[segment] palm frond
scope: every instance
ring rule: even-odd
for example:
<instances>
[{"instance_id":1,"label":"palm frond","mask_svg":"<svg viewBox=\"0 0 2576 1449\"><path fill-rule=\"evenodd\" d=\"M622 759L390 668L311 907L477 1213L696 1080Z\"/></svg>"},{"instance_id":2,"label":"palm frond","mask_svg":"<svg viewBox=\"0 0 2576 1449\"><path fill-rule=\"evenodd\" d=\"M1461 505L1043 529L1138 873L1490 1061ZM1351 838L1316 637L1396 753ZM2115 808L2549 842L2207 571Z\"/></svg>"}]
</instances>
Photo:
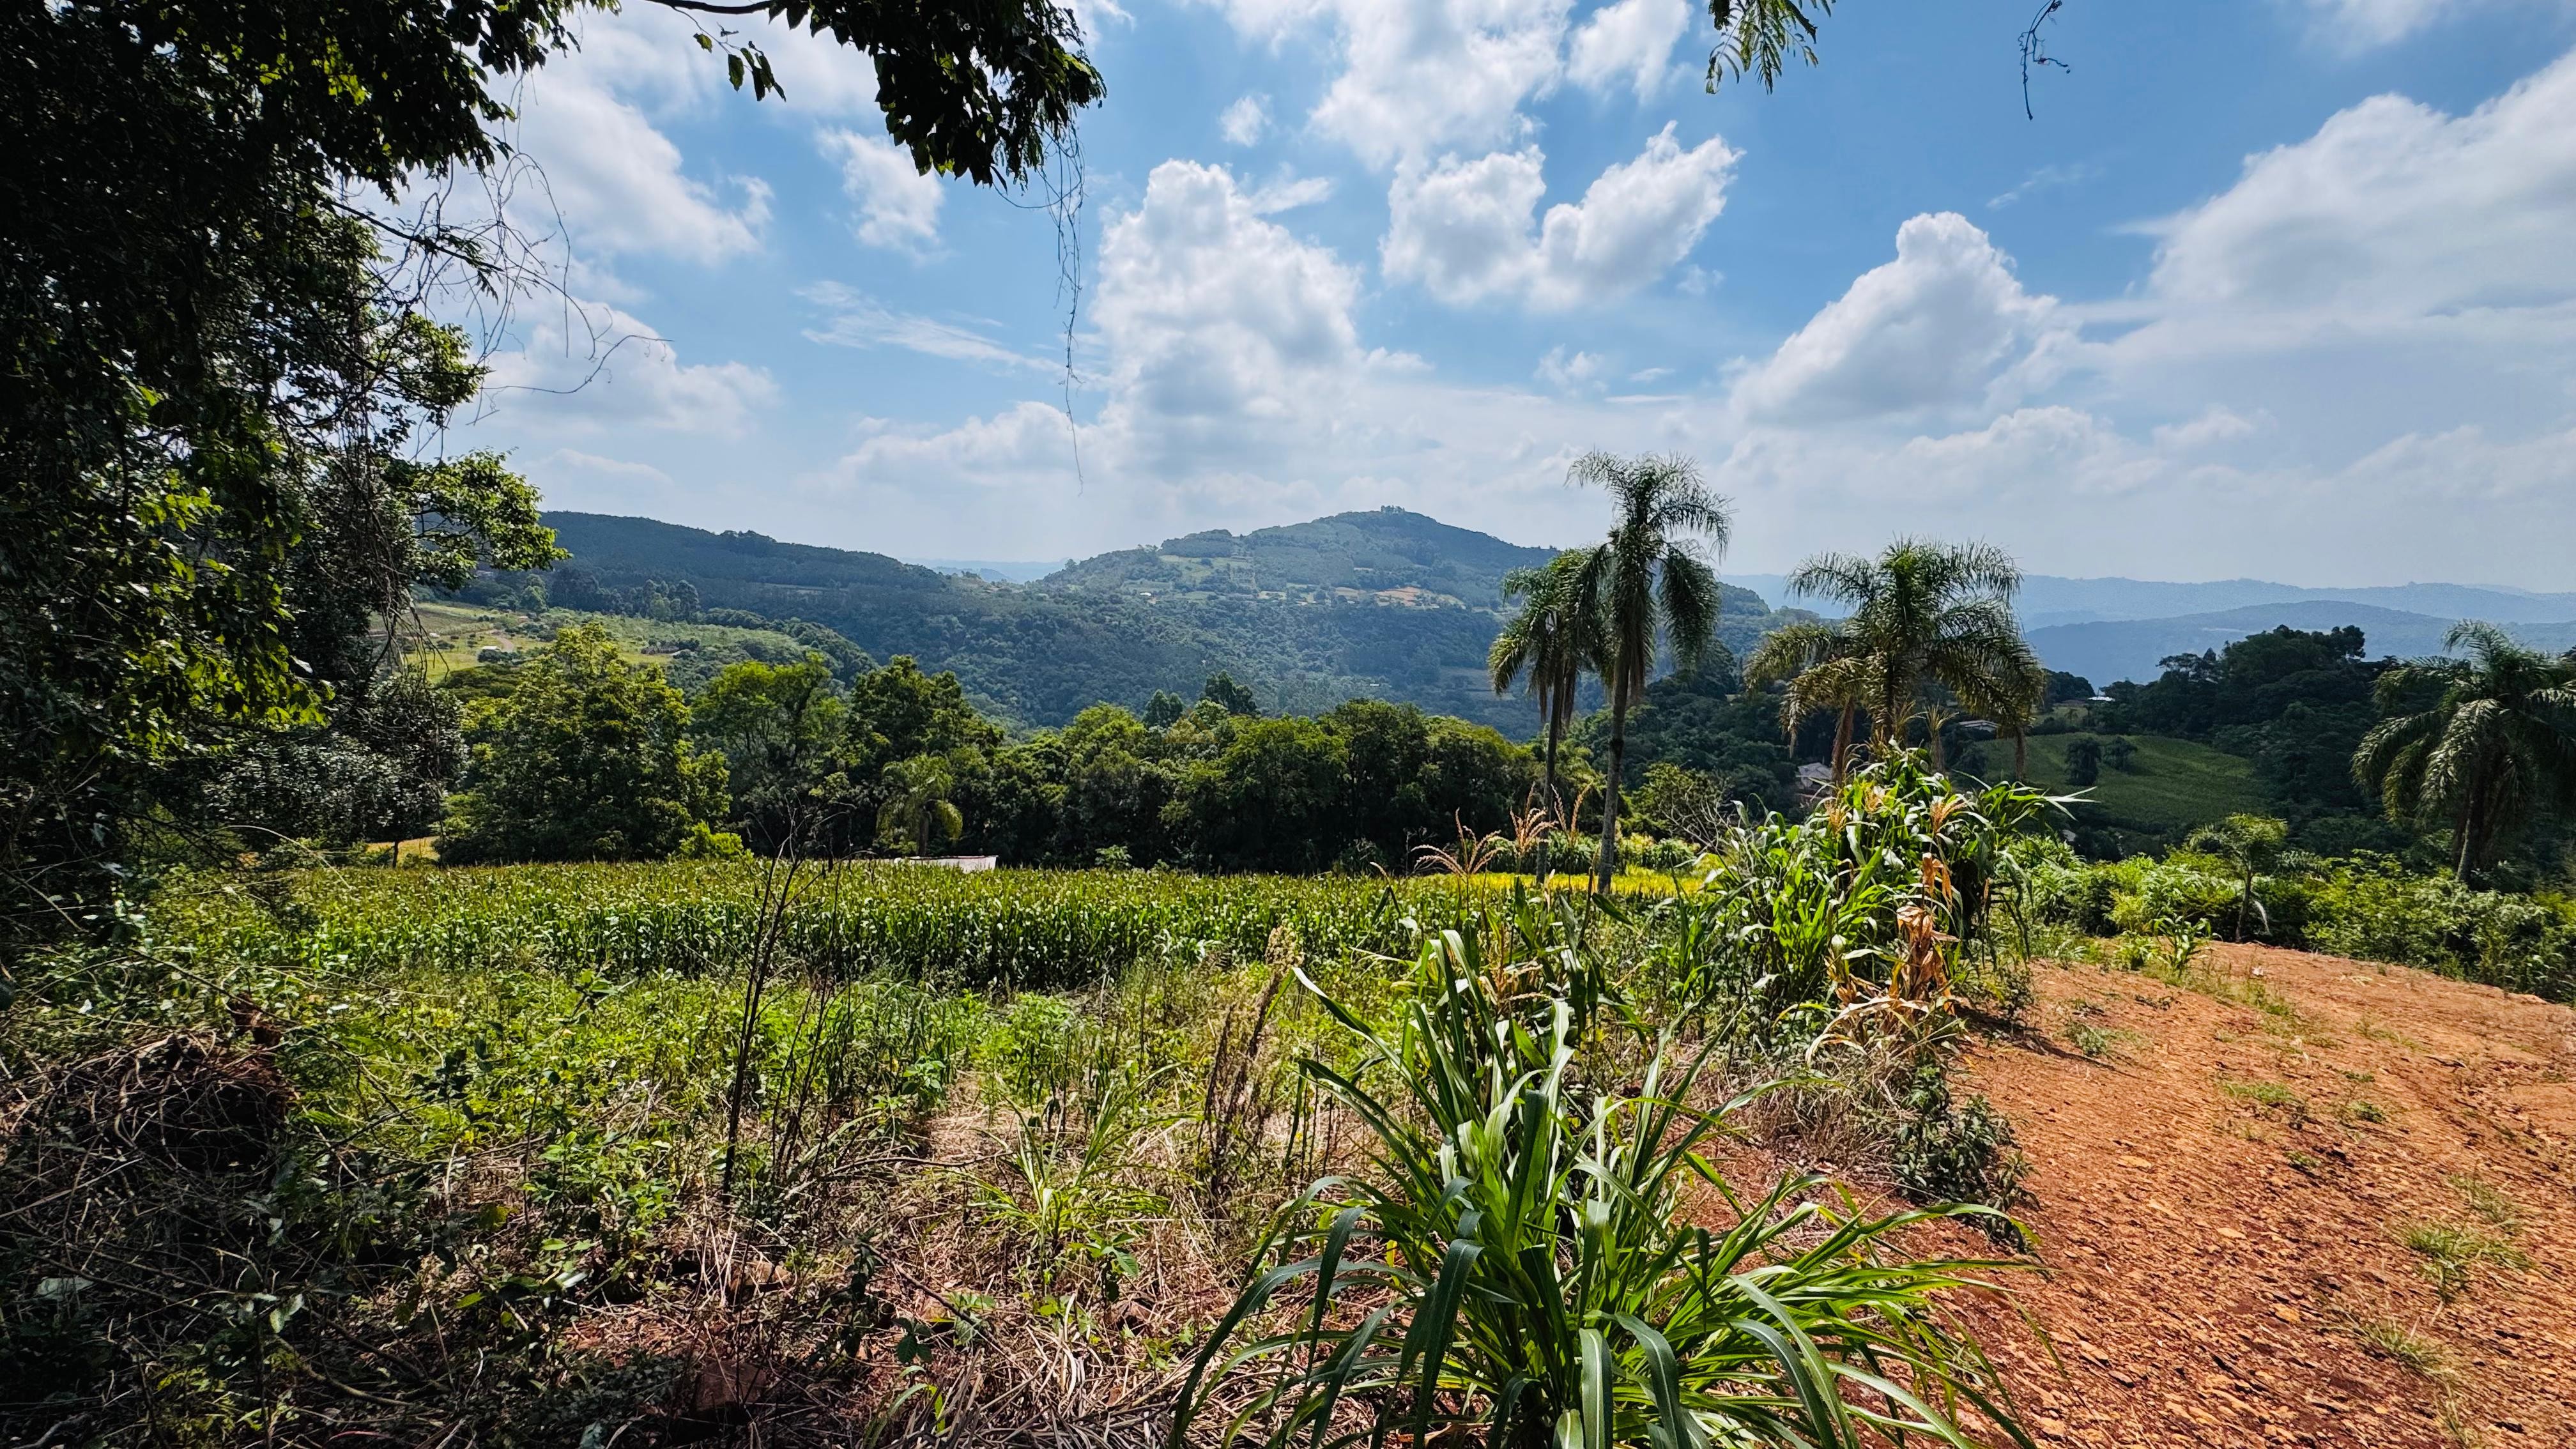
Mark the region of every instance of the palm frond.
<instances>
[{"instance_id":1,"label":"palm frond","mask_svg":"<svg viewBox=\"0 0 2576 1449\"><path fill-rule=\"evenodd\" d=\"M1714 569L1694 556L1677 550L1666 554L1660 577L1660 603L1666 622L1670 647L1679 667L1696 669L1714 643L1720 612L1721 589Z\"/></svg>"},{"instance_id":2,"label":"palm frond","mask_svg":"<svg viewBox=\"0 0 2576 1449\"><path fill-rule=\"evenodd\" d=\"M1800 564L1787 579L1787 591L1794 596L1828 599L1858 608L1872 602L1881 587L1881 578L1871 560L1848 554L1828 553L1812 557Z\"/></svg>"},{"instance_id":3,"label":"palm frond","mask_svg":"<svg viewBox=\"0 0 2576 1449\"><path fill-rule=\"evenodd\" d=\"M1714 92L1722 78L1756 77L1767 90L1773 88L1791 59L1815 63L1814 43L1818 34L1817 21L1831 12L1832 0L1710 0L1708 11L1719 38L1708 60L1705 85Z\"/></svg>"}]
</instances>

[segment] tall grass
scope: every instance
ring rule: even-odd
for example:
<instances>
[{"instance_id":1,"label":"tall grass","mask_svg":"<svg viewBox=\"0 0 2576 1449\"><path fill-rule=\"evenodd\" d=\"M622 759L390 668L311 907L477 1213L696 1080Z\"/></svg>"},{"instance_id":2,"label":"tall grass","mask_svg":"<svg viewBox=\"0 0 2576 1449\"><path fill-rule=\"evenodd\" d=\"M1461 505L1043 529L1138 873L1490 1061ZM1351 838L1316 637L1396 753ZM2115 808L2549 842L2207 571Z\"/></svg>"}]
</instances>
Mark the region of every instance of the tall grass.
<instances>
[{"instance_id":1,"label":"tall grass","mask_svg":"<svg viewBox=\"0 0 2576 1449\"><path fill-rule=\"evenodd\" d=\"M1376 1139L1367 1169L1321 1181L1287 1207L1249 1285L1206 1344L1183 1392L1170 1443L1184 1445L1196 1414L1238 1380L1248 1388L1220 1437L1227 1443L1343 1445L1453 1435L1511 1449L1757 1445L1855 1446L1918 1435L1965 1447L1960 1412L1970 1408L2025 1446L1983 1353L1941 1323L1934 1302L1993 1264L1882 1259L1886 1240L1924 1218L1988 1210L1950 1206L1873 1218L1811 1200L1817 1182L1790 1177L1750 1200L1740 1197L1699 1152L1723 1117L1691 1105L1701 1062L1639 1035L1580 943L1493 929L1444 932L1423 944L1397 1021L1381 1028L1315 991L1343 1027L1367 1043L1360 1071L1308 1068ZM1716 1232L1686 1221L1686 1198L1701 1188L1723 1197L1734 1225ZM1644 1052L1636 1090L1618 1090L1623 1044Z\"/></svg>"}]
</instances>

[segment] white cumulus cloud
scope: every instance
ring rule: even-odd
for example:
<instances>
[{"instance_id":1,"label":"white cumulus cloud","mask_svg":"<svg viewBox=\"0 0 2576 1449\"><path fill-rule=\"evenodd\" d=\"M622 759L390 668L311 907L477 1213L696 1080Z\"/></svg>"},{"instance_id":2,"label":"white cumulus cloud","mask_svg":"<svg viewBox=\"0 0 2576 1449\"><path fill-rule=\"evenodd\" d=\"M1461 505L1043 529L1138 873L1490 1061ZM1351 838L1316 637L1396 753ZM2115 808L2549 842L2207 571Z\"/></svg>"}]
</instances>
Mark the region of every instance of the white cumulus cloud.
<instances>
[{"instance_id":1,"label":"white cumulus cloud","mask_svg":"<svg viewBox=\"0 0 2576 1449\"><path fill-rule=\"evenodd\" d=\"M888 139L845 130L825 130L817 139L826 156L841 165L845 195L859 208L853 231L861 241L874 247L922 252L937 245L939 217L944 197L938 177L918 171L908 150Z\"/></svg>"},{"instance_id":2,"label":"white cumulus cloud","mask_svg":"<svg viewBox=\"0 0 2576 1449\"><path fill-rule=\"evenodd\" d=\"M1550 207L1542 220L1534 214L1545 192L1542 154L1535 148L1403 168L1390 189L1390 227L1381 247L1381 265L1390 279L1419 282L1435 296L1458 305L1509 296L1541 310L1564 310L1610 300L1648 285L1685 258L1721 211L1737 154L1716 137L1686 151L1669 123L1634 160L1606 168L1579 201Z\"/></svg>"},{"instance_id":3,"label":"white cumulus cloud","mask_svg":"<svg viewBox=\"0 0 2576 1449\"><path fill-rule=\"evenodd\" d=\"M753 415L774 403L779 391L766 370L738 362L683 364L675 347L641 320L614 307L578 307L544 317L529 329L521 347L489 356L490 377L483 406L544 432L585 436L639 429L730 438L745 432Z\"/></svg>"},{"instance_id":4,"label":"white cumulus cloud","mask_svg":"<svg viewBox=\"0 0 2576 1449\"><path fill-rule=\"evenodd\" d=\"M1324 30L1342 68L1310 116L1317 129L1349 146L1370 164L1382 166L1449 147L1490 145L1515 139L1531 127L1519 110L1524 101L1552 90L1563 71L1562 53L1568 22L1568 0L1221 0L1237 29L1273 44L1293 33Z\"/></svg>"},{"instance_id":5,"label":"white cumulus cloud","mask_svg":"<svg viewBox=\"0 0 2576 1449\"><path fill-rule=\"evenodd\" d=\"M1691 23L1692 9L1684 0L1618 0L1595 11L1572 36L1567 72L1577 84L1601 93L1622 85L1631 88L1639 102L1649 100L1672 79L1671 52Z\"/></svg>"},{"instance_id":6,"label":"white cumulus cloud","mask_svg":"<svg viewBox=\"0 0 2576 1449\"><path fill-rule=\"evenodd\" d=\"M1780 346L1770 359L1738 379L1735 399L1753 419L1803 422L1849 420L1974 405L2039 379L2074 336L2054 298L2025 291L2007 258L1981 230L1956 213L1920 214L1898 228L1895 259L1863 275Z\"/></svg>"},{"instance_id":7,"label":"white cumulus cloud","mask_svg":"<svg viewBox=\"0 0 2576 1449\"><path fill-rule=\"evenodd\" d=\"M2164 223L2151 283L2162 300L2270 312L2329 307L2346 321L2463 308L2513 307L2576 296L2576 292L2576 54L2570 54L2467 115L2452 117L2399 95L2376 96L2331 117L2312 138L2251 157L2234 187Z\"/></svg>"},{"instance_id":8,"label":"white cumulus cloud","mask_svg":"<svg viewBox=\"0 0 2576 1449\"><path fill-rule=\"evenodd\" d=\"M523 188L513 215L544 234L559 214L574 250L616 255L656 254L709 264L758 248L768 215L769 190L755 177L712 183L685 174L681 152L636 105L614 92L594 66L546 67L546 80L530 82L530 96L522 103L517 145L543 175L543 189Z\"/></svg>"}]
</instances>

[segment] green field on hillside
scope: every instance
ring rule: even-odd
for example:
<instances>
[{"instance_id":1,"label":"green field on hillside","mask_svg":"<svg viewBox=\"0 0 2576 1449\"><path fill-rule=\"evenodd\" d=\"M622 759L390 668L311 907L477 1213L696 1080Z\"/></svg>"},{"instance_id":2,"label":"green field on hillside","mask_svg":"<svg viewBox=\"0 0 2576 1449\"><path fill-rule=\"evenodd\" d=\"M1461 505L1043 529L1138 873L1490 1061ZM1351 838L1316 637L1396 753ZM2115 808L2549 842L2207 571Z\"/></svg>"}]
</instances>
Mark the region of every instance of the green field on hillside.
<instances>
[{"instance_id":1,"label":"green field on hillside","mask_svg":"<svg viewBox=\"0 0 2576 1449\"><path fill-rule=\"evenodd\" d=\"M2097 783L2086 792L2093 807L2078 817L2117 831L2126 848L2179 837L2195 827L2240 812L2262 813L2269 809L2247 760L2199 743L2153 736L2130 736L2136 752L2124 771L2104 762ZM2032 736L2028 741L2027 764L2031 782L2054 792L2067 791L2067 751L2076 740L2101 736L2065 734ZM1979 747L1993 775L2010 773L2010 744L1999 742Z\"/></svg>"},{"instance_id":2,"label":"green field on hillside","mask_svg":"<svg viewBox=\"0 0 2576 1449\"><path fill-rule=\"evenodd\" d=\"M692 691L727 664L746 659L786 662L804 658L811 647L781 631L709 624L672 622L630 616L552 609L540 615L439 602L419 602L412 607L415 621L405 621L405 657L426 667L433 679L477 665L481 648L498 647L524 652L544 647L556 630L577 623L596 623L607 630L624 659L662 668L673 684Z\"/></svg>"}]
</instances>

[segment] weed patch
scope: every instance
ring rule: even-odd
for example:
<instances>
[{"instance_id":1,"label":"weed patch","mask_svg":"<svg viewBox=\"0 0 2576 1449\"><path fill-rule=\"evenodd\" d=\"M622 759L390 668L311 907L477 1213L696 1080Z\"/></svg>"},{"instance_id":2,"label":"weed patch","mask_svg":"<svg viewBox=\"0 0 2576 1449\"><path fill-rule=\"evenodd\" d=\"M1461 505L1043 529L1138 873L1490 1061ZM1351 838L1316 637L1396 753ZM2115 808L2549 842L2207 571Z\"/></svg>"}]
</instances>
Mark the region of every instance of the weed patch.
<instances>
[{"instance_id":1,"label":"weed patch","mask_svg":"<svg viewBox=\"0 0 2576 1449\"><path fill-rule=\"evenodd\" d=\"M2293 1122L2305 1122L2310 1114L2309 1104L2303 1096L2284 1084L2265 1080L2231 1080L2220 1083L2221 1090L2230 1098L2262 1110L2279 1112Z\"/></svg>"}]
</instances>

